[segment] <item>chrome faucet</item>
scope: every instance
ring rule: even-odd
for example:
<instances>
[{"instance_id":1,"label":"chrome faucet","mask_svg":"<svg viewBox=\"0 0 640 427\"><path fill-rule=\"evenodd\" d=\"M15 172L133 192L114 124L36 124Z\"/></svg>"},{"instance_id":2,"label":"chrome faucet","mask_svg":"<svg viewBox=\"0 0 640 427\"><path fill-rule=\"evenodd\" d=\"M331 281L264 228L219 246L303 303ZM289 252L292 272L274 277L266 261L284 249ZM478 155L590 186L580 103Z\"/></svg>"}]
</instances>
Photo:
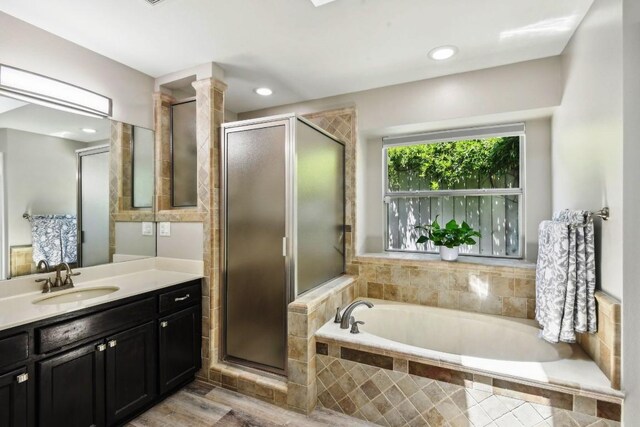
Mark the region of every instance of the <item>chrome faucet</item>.
<instances>
[{"instance_id":1,"label":"chrome faucet","mask_svg":"<svg viewBox=\"0 0 640 427\"><path fill-rule=\"evenodd\" d=\"M368 301L360 300L352 303L347 307L342 315L340 322L340 329L348 329L350 325L352 317L351 314L355 308L361 305L365 305L370 308L373 308L373 304Z\"/></svg>"}]
</instances>

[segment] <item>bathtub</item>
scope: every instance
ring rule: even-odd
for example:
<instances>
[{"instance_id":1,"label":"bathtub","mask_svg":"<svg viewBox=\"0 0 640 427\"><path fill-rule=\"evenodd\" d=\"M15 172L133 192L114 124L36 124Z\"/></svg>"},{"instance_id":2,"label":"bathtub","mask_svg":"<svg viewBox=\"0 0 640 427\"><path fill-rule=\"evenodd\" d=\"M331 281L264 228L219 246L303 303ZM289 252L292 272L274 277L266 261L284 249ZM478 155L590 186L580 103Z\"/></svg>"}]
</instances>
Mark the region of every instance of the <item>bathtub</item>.
<instances>
[{"instance_id":1,"label":"bathtub","mask_svg":"<svg viewBox=\"0 0 640 427\"><path fill-rule=\"evenodd\" d=\"M360 334L352 334L331 321L322 326L315 335L318 340L364 350L373 353L392 356L472 373L513 380L529 384L563 386L573 390L615 396L621 394L610 387L610 382L597 366L577 344L551 344L539 338L537 324L534 320L521 319L409 304L366 298L375 305L370 309L365 306L358 306L352 313L356 320L365 322L360 328Z\"/></svg>"}]
</instances>

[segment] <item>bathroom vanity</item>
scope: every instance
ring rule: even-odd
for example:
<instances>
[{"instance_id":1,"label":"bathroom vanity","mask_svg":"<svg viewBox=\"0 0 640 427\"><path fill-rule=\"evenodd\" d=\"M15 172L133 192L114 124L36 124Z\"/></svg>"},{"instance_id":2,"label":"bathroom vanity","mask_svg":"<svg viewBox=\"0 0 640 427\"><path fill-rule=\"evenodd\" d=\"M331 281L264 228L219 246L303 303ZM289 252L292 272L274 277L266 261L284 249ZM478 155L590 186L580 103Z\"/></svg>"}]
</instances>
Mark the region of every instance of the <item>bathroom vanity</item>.
<instances>
[{"instance_id":1,"label":"bathroom vanity","mask_svg":"<svg viewBox=\"0 0 640 427\"><path fill-rule=\"evenodd\" d=\"M106 426L119 425L143 411L193 379L201 364L201 279L189 280L177 284L176 273L151 270L157 277L141 286L133 283L145 272L130 275L129 283L117 284L126 292L107 298L106 302L79 309L75 302L52 305L51 309L62 313L28 323L6 328L0 323L0 427L45 426ZM23 303L33 297L29 296L0 300L0 308ZM148 290L161 277L167 278L164 287Z\"/></svg>"}]
</instances>

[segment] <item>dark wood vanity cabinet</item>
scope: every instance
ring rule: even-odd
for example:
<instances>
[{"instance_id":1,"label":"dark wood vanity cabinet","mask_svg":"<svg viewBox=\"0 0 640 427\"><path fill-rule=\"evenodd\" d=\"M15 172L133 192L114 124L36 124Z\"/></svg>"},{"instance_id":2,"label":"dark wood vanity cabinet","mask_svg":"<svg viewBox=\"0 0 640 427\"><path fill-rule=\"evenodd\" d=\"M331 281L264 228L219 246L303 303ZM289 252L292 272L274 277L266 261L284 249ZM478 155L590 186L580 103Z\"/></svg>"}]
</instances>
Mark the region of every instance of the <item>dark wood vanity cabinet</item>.
<instances>
[{"instance_id":1,"label":"dark wood vanity cabinet","mask_svg":"<svg viewBox=\"0 0 640 427\"><path fill-rule=\"evenodd\" d=\"M117 422L133 414L153 401L157 394L156 386L157 382L156 367L157 354L154 321L115 335L107 339L106 362L106 411L107 425L113 425Z\"/></svg>"},{"instance_id":2,"label":"dark wood vanity cabinet","mask_svg":"<svg viewBox=\"0 0 640 427\"><path fill-rule=\"evenodd\" d=\"M94 342L37 363L38 381L38 425L43 426L105 426L104 420L105 374L104 370L105 360L104 352L101 348L103 342Z\"/></svg>"},{"instance_id":3,"label":"dark wood vanity cabinet","mask_svg":"<svg viewBox=\"0 0 640 427\"><path fill-rule=\"evenodd\" d=\"M28 375L25 368L20 368L0 375L0 427L26 427L28 424L28 391L27 387Z\"/></svg>"},{"instance_id":4,"label":"dark wood vanity cabinet","mask_svg":"<svg viewBox=\"0 0 640 427\"><path fill-rule=\"evenodd\" d=\"M10 345L2 345L4 333L0 332L0 427L63 427L111 426L123 424L181 386L192 380L201 366L201 311L200 280L197 280L46 320L12 330ZM26 366L16 367L19 359Z\"/></svg>"},{"instance_id":5,"label":"dark wood vanity cabinet","mask_svg":"<svg viewBox=\"0 0 640 427\"><path fill-rule=\"evenodd\" d=\"M161 393L168 391L194 375L201 368L201 359L198 353L200 345L201 329L201 315L197 311L200 307L193 307L160 319L159 324L159 376Z\"/></svg>"}]
</instances>

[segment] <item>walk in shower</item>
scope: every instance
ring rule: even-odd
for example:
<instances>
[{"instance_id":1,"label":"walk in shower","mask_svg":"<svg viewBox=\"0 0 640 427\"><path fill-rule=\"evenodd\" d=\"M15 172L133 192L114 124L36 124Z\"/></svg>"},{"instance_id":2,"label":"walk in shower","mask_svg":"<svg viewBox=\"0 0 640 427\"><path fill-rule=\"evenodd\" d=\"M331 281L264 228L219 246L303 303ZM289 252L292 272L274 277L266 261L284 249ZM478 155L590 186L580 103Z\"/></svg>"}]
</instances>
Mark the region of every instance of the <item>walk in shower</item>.
<instances>
[{"instance_id":1,"label":"walk in shower","mask_svg":"<svg viewBox=\"0 0 640 427\"><path fill-rule=\"evenodd\" d=\"M286 374L287 305L298 296L344 273L344 220L345 216L344 183L344 145L334 137L307 121L294 115L279 116L224 124L222 155L223 269L224 297L223 353L224 359L278 373Z\"/></svg>"}]
</instances>

